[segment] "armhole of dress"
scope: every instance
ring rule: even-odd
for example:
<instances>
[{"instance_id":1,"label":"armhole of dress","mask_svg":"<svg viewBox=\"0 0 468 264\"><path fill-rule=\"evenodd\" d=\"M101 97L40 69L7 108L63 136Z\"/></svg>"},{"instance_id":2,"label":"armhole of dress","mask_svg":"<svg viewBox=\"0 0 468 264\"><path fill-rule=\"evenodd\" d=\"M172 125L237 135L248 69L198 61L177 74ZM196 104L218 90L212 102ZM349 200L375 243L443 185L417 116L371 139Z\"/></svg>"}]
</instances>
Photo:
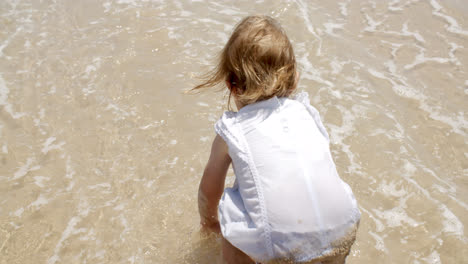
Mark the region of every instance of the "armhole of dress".
<instances>
[{"instance_id":1,"label":"armhole of dress","mask_svg":"<svg viewBox=\"0 0 468 264\"><path fill-rule=\"evenodd\" d=\"M223 116L215 123L214 128L216 133L224 140L228 147L230 154L232 150L233 151L239 151L239 144L237 138L234 134L233 129L234 123L233 116L229 117L228 118L228 114L231 112L227 112L223 114Z\"/></svg>"}]
</instances>

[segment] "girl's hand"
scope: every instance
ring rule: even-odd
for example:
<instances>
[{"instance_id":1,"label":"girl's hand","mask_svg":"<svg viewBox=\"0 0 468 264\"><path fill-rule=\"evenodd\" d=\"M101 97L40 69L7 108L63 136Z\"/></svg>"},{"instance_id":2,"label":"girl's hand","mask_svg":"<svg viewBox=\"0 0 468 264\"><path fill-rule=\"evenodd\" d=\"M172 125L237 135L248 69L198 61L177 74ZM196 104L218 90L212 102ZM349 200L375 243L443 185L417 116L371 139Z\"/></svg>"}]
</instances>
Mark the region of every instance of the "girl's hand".
<instances>
[{"instance_id":1,"label":"girl's hand","mask_svg":"<svg viewBox=\"0 0 468 264\"><path fill-rule=\"evenodd\" d=\"M219 221L215 220L217 221L206 222L208 221L201 221L201 231L203 232L210 233L212 232L216 234L221 234Z\"/></svg>"},{"instance_id":2,"label":"girl's hand","mask_svg":"<svg viewBox=\"0 0 468 264\"><path fill-rule=\"evenodd\" d=\"M213 232L220 234L220 225L216 215L217 211L217 202L215 208L213 205L209 207L209 201L203 191L200 188L198 195L198 203L200 218L201 230L208 233Z\"/></svg>"}]
</instances>

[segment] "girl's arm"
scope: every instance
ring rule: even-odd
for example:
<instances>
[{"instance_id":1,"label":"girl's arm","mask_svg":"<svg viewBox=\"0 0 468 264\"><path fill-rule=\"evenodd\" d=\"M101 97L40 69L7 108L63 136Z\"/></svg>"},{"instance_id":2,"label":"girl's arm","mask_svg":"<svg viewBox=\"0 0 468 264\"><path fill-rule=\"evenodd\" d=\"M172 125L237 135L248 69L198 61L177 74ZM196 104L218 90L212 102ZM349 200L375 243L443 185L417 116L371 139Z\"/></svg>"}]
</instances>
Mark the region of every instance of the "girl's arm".
<instances>
[{"instance_id":1,"label":"girl's arm","mask_svg":"<svg viewBox=\"0 0 468 264\"><path fill-rule=\"evenodd\" d=\"M204 173L199 186L198 199L199 214L201 219L200 221L203 229L220 233L220 228L217 215L218 204L223 192L226 174L231 162L231 159L228 153L228 147L222 138L218 134L214 139L209 160L205 168Z\"/></svg>"}]
</instances>

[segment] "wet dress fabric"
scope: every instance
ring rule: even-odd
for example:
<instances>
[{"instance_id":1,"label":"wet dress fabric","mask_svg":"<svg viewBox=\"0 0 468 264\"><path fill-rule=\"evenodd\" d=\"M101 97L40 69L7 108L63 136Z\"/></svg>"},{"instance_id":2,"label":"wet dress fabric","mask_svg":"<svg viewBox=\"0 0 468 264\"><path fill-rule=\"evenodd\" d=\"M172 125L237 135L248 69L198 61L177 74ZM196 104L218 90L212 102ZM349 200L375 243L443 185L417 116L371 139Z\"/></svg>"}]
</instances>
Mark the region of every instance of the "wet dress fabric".
<instances>
[{"instance_id":1,"label":"wet dress fabric","mask_svg":"<svg viewBox=\"0 0 468 264\"><path fill-rule=\"evenodd\" d=\"M335 250L336 242L342 240L359 221L360 215L356 201L350 188L338 175L330 152L328 135L320 119L318 111L310 105L308 94L303 92L292 98L273 98L245 106L238 112L225 112L215 125L215 130L227 143L236 179L233 188L226 188L220 201L218 213L222 234L230 243L244 252L257 261L267 261L275 259L287 259L299 262L305 262L325 256Z\"/></svg>"}]
</instances>

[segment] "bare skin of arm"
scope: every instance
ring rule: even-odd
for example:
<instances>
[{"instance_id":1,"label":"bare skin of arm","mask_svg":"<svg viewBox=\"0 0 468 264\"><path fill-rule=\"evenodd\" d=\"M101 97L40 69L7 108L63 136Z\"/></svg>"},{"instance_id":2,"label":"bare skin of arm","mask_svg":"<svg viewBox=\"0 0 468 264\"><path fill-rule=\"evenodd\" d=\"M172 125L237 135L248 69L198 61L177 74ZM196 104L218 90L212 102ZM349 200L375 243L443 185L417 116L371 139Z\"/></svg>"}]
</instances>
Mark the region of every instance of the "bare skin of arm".
<instances>
[{"instance_id":1,"label":"bare skin of arm","mask_svg":"<svg viewBox=\"0 0 468 264\"><path fill-rule=\"evenodd\" d=\"M231 163L231 159L228 153L228 147L222 138L218 134L214 140L212 145L210 157L205 169L199 186L198 197L198 205L200 217L200 222L203 230L220 233L220 227L217 215L217 212L219 201L223 193L225 180L228 169Z\"/></svg>"}]
</instances>

